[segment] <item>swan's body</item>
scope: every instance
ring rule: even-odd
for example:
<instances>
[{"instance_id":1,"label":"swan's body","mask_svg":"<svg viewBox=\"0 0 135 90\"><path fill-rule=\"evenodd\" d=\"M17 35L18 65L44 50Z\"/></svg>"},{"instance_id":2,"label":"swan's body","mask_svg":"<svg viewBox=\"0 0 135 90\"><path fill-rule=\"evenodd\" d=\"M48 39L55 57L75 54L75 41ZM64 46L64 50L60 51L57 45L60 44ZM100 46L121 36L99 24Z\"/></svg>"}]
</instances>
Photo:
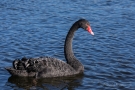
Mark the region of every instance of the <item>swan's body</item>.
<instances>
[{"instance_id":1,"label":"swan's body","mask_svg":"<svg viewBox=\"0 0 135 90\"><path fill-rule=\"evenodd\" d=\"M20 76L37 77L56 77L67 76L74 75L78 74L83 73L84 69L84 67L75 57L72 50L72 41L75 31L79 29L77 28L82 28L89 31L93 36L94 34L91 29L88 21L84 19L81 19L79 20L73 24L73 25L70 29L68 33L65 41L64 50L65 57L67 61L67 63L63 61L59 60L55 58L46 57L34 58L29 59L23 58L21 59L23 60L15 60L13 63L13 68L6 68L9 72L12 75L16 76Z\"/></svg>"}]
</instances>

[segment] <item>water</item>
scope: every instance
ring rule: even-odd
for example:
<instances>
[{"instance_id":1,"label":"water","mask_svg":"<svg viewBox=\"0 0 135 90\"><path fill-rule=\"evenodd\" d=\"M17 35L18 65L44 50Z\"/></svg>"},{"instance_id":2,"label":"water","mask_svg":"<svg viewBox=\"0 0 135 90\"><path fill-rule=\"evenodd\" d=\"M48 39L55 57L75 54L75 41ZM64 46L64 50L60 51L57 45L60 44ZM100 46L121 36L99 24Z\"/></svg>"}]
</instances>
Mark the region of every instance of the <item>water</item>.
<instances>
[{"instance_id":1,"label":"water","mask_svg":"<svg viewBox=\"0 0 135 90\"><path fill-rule=\"evenodd\" d=\"M41 0L37 1L33 0L2 0L0 3L0 51L0 84L1 90L15 90L19 89L22 90L26 89L37 90L90 90L134 90L135 86L135 38L135 5L134 0L86 0L82 1L72 0L67 1L57 0ZM83 64L85 68L85 71L83 75L73 77L61 78L56 78L36 80L32 78L22 78L12 77L4 68L12 65L12 61L15 59L24 57L32 57L49 56L58 58L65 61L63 52L63 48L65 37L70 27L74 22L80 18L84 18L90 21L95 36L91 36L88 32L86 32L81 29L77 31L75 35L73 44L74 52L76 56Z\"/></svg>"}]
</instances>

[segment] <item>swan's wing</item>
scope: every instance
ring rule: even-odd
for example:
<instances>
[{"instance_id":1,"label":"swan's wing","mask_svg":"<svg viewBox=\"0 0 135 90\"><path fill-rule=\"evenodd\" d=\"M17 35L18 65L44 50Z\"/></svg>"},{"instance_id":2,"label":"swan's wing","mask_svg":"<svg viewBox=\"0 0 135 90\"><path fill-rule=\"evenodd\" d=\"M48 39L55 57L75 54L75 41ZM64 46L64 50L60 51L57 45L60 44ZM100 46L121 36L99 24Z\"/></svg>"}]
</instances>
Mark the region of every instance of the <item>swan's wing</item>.
<instances>
[{"instance_id":1,"label":"swan's wing","mask_svg":"<svg viewBox=\"0 0 135 90\"><path fill-rule=\"evenodd\" d=\"M75 70L68 64L63 61L59 60L55 58L46 57L42 57L40 58L34 58L28 59L24 61L21 60L20 62L16 61L19 63L14 63L13 64L14 68L6 68L9 72L11 75L22 76L29 76L44 77L51 77L66 76L75 74ZM15 64L15 67L14 65Z\"/></svg>"},{"instance_id":2,"label":"swan's wing","mask_svg":"<svg viewBox=\"0 0 135 90\"><path fill-rule=\"evenodd\" d=\"M28 73L29 71L36 72L37 72L37 77L53 77L64 76L71 75L76 72L75 71L69 64L68 64L63 61L59 60L55 58L45 57L41 58L36 58L31 60L33 64L34 65L30 65L27 67Z\"/></svg>"}]
</instances>

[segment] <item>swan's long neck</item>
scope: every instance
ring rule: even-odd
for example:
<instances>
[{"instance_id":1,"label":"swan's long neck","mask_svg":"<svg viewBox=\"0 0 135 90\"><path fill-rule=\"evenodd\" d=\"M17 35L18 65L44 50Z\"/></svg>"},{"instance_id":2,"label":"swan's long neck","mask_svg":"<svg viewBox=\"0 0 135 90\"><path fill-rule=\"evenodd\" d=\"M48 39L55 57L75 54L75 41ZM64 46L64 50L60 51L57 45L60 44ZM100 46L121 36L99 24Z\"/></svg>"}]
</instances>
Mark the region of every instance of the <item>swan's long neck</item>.
<instances>
[{"instance_id":1,"label":"swan's long neck","mask_svg":"<svg viewBox=\"0 0 135 90\"><path fill-rule=\"evenodd\" d=\"M73 25L70 29L66 37L64 48L64 52L65 56L66 59L68 64L72 66L77 72L83 72L84 68L82 64L78 61L74 55L72 48L72 42L75 31L78 30L79 26L78 23L77 23L73 24Z\"/></svg>"}]
</instances>

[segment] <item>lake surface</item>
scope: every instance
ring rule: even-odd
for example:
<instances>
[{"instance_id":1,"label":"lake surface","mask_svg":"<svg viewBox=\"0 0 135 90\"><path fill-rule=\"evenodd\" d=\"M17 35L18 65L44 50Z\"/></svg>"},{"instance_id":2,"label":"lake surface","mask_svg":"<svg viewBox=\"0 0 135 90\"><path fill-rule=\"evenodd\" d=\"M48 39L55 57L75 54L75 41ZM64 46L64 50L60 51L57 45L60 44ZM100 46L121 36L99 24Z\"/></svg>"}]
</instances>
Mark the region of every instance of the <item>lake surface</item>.
<instances>
[{"instance_id":1,"label":"lake surface","mask_svg":"<svg viewBox=\"0 0 135 90\"><path fill-rule=\"evenodd\" d=\"M77 0L37 0L2 0L0 3L0 66L0 86L1 90L24 90L28 89L33 90L134 90L135 88L135 4L134 0L85 0L81 1ZM68 31L72 24L80 18L84 18L90 21L92 29L95 34L94 37L87 32L82 29L80 29L76 32L73 43L73 47L75 55L83 64L85 68L84 74L72 77L62 78L54 78L38 80L31 78L26 78L12 77L4 68L12 65L13 59L18 59L24 57L33 57L48 56L57 58L65 61L63 48L66 35Z\"/></svg>"}]
</instances>

